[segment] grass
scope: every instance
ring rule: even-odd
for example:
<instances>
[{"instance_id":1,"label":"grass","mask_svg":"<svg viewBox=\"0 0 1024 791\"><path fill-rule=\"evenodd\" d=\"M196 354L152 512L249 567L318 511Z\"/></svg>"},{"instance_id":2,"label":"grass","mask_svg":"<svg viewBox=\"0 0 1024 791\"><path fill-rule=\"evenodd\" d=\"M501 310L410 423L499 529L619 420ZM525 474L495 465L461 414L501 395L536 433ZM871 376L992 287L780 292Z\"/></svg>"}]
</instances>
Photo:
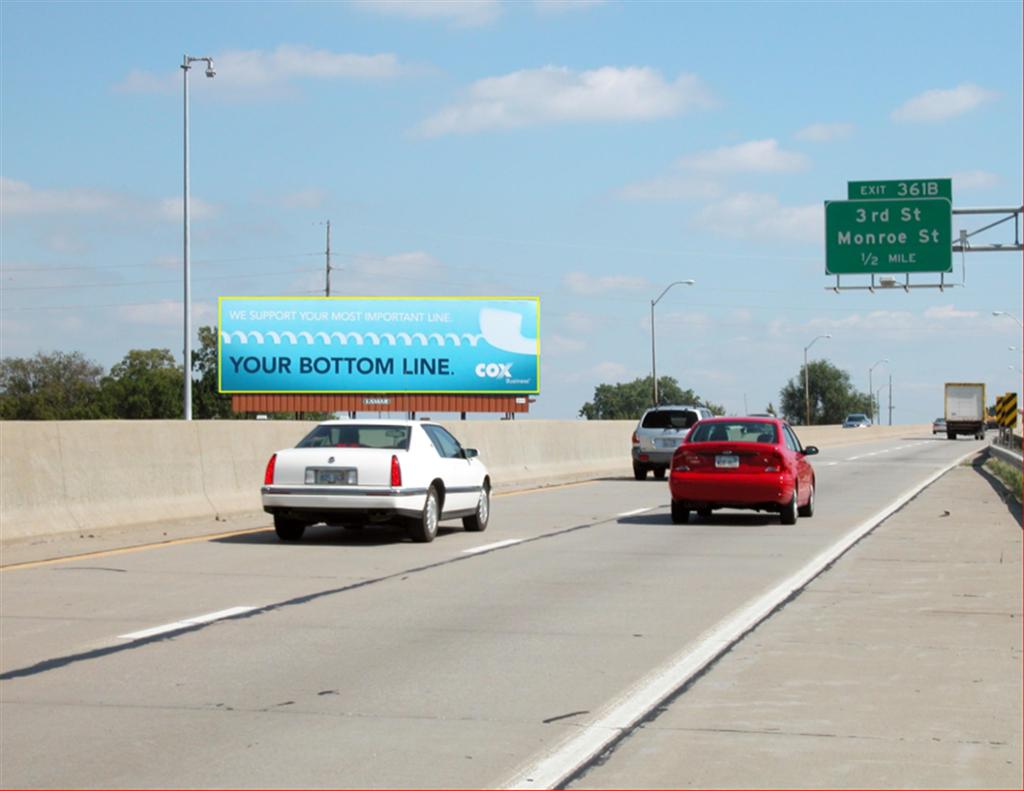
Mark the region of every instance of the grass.
<instances>
[{"instance_id":1,"label":"grass","mask_svg":"<svg viewBox=\"0 0 1024 791\"><path fill-rule=\"evenodd\" d=\"M1003 482L1018 502L1022 502L1022 472L1021 468L1009 464L995 459L989 459L984 465L987 470Z\"/></svg>"}]
</instances>

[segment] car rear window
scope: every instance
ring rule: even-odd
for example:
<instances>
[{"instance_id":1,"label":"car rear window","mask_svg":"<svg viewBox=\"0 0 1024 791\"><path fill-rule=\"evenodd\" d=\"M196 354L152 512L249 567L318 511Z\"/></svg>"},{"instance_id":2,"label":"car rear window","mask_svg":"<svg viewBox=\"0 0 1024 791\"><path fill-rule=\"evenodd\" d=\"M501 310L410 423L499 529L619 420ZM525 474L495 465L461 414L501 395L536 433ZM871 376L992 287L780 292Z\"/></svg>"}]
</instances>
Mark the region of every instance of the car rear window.
<instances>
[{"instance_id":1,"label":"car rear window","mask_svg":"<svg viewBox=\"0 0 1024 791\"><path fill-rule=\"evenodd\" d=\"M711 442L718 441L775 443L777 439L777 429L774 423L747 421L739 421L733 422L718 421L701 423L689 436L689 442Z\"/></svg>"},{"instance_id":2,"label":"car rear window","mask_svg":"<svg viewBox=\"0 0 1024 791\"><path fill-rule=\"evenodd\" d=\"M694 410L659 410L646 413L641 424L641 428L660 429L688 429L698 422L700 417Z\"/></svg>"},{"instance_id":3,"label":"car rear window","mask_svg":"<svg viewBox=\"0 0 1024 791\"><path fill-rule=\"evenodd\" d=\"M322 425L315 428L297 444L297 448L324 447L345 447L407 450L409 446L410 428L406 426L387 426L364 424L346 424L344 425Z\"/></svg>"}]
</instances>

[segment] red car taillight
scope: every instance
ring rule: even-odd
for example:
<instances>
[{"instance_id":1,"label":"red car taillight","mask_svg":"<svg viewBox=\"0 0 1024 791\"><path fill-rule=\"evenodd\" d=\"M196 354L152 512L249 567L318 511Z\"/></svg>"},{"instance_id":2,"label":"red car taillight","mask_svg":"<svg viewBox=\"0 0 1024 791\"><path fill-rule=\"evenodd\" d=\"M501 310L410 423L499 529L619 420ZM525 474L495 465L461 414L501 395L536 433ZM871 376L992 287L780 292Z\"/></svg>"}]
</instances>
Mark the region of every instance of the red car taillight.
<instances>
[{"instance_id":1,"label":"red car taillight","mask_svg":"<svg viewBox=\"0 0 1024 791\"><path fill-rule=\"evenodd\" d=\"M397 456L393 454L391 461L390 486L395 487L400 487L402 484L402 478L400 465Z\"/></svg>"},{"instance_id":2,"label":"red car taillight","mask_svg":"<svg viewBox=\"0 0 1024 791\"><path fill-rule=\"evenodd\" d=\"M266 467L264 481L264 485L270 485L274 483L274 477L276 461L276 453L270 457Z\"/></svg>"},{"instance_id":3,"label":"red car taillight","mask_svg":"<svg viewBox=\"0 0 1024 791\"><path fill-rule=\"evenodd\" d=\"M772 473L781 471L783 464L783 460L776 452L770 452L762 455L759 460L763 463L765 472L769 472Z\"/></svg>"},{"instance_id":4,"label":"red car taillight","mask_svg":"<svg viewBox=\"0 0 1024 791\"><path fill-rule=\"evenodd\" d=\"M639 439L637 434L635 430L632 435L631 442L634 445L639 445Z\"/></svg>"}]
</instances>

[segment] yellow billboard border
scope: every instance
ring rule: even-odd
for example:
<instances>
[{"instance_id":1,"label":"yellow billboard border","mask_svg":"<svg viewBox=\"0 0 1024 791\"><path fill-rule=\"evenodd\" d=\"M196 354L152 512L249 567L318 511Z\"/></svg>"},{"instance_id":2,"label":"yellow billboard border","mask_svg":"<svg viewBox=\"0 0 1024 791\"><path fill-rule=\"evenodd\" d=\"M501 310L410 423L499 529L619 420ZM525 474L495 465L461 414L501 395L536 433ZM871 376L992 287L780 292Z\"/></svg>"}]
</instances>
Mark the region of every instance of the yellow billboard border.
<instances>
[{"instance_id":1,"label":"yellow billboard border","mask_svg":"<svg viewBox=\"0 0 1024 791\"><path fill-rule=\"evenodd\" d=\"M222 349L222 309L225 300L288 300L321 301L387 300L400 301L448 301L459 300L532 301L536 303L536 390L418 390L386 391L394 395L486 395L499 396L536 395L540 393L541 366L540 361L540 296L437 296L421 297L399 296L279 296L218 296L217 331L218 393L223 395L248 394L289 395L353 395L385 391L350 390L235 390L225 391L222 387L221 353Z\"/></svg>"}]
</instances>

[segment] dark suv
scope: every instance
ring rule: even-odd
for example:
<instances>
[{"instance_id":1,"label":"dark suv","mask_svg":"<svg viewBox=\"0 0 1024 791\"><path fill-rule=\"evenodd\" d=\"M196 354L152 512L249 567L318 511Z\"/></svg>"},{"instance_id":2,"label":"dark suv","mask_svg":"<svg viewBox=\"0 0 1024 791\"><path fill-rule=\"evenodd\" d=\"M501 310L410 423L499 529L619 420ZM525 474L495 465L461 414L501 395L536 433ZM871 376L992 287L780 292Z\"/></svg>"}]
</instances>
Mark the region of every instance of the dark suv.
<instances>
[{"instance_id":1,"label":"dark suv","mask_svg":"<svg viewBox=\"0 0 1024 791\"><path fill-rule=\"evenodd\" d=\"M671 463L673 453L693 425L702 419L714 416L707 407L666 405L649 409L642 416L632 436L632 460L634 476L637 480L643 480L649 471L653 472L655 478L662 479Z\"/></svg>"}]
</instances>

